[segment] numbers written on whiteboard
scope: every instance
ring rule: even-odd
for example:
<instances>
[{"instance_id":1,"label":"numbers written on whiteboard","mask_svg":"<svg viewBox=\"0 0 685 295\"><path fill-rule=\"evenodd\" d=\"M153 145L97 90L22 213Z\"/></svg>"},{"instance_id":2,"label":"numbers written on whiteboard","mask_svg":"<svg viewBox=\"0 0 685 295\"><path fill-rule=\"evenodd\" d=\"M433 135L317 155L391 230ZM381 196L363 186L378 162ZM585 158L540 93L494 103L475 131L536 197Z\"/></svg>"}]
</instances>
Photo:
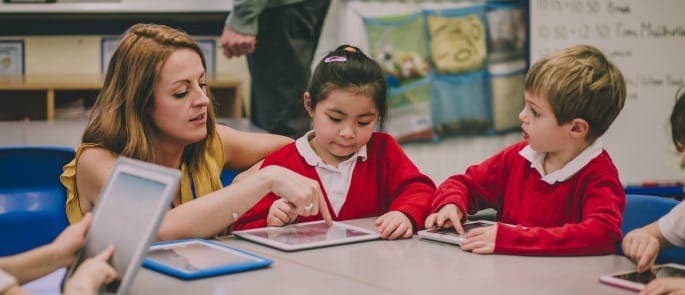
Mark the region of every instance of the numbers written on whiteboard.
<instances>
[{"instance_id":1,"label":"numbers written on whiteboard","mask_svg":"<svg viewBox=\"0 0 685 295\"><path fill-rule=\"evenodd\" d=\"M632 13L632 8L626 1L618 0L540 0L535 1L535 7L541 11L546 12L570 14L589 14L587 15L605 13L614 15L617 14L622 14L624 15Z\"/></svg>"}]
</instances>

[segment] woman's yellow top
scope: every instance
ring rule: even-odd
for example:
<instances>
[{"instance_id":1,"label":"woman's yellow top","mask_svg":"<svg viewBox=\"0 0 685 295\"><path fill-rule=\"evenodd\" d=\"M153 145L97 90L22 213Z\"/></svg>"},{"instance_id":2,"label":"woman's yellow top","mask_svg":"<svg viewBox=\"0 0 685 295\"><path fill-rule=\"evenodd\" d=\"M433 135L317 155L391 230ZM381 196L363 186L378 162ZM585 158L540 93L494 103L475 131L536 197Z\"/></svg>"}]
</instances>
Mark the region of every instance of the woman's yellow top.
<instances>
[{"instance_id":1,"label":"woman's yellow top","mask_svg":"<svg viewBox=\"0 0 685 295\"><path fill-rule=\"evenodd\" d=\"M182 164L181 169L182 175L180 187L181 203L185 203L194 199L193 187L198 198L199 197L218 190L222 188L220 177L224 164L224 157L222 144L217 132L214 132L213 139L208 146L199 170L190 172L186 165ZM82 212L78 198L78 194L76 182L76 172L77 162L80 156L85 149L93 147L98 147L99 145L91 143L83 143L77 147L76 152L75 159L64 166L60 179L61 183L65 186L67 193L66 208L66 212L68 219L71 224L78 222L83 218L85 212ZM192 174L192 186L190 179Z\"/></svg>"}]
</instances>

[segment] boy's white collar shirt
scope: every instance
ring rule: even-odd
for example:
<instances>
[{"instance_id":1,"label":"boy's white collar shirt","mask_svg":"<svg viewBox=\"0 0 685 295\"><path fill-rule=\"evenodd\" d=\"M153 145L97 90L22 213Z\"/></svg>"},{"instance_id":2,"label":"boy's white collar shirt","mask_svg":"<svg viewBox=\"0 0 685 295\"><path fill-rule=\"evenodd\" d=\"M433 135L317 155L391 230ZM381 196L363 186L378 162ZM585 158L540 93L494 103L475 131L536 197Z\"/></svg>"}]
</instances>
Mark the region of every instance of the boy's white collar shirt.
<instances>
[{"instance_id":1,"label":"boy's white collar shirt","mask_svg":"<svg viewBox=\"0 0 685 295\"><path fill-rule=\"evenodd\" d=\"M298 152L309 166L314 166L333 209L336 215L338 215L342 206L346 200L346 196L350 186L353 172L358 158L361 158L364 162L367 158L367 150L366 145L362 146L359 150L348 159L340 163L337 168L331 165L326 164L314 150L309 143L310 138L314 136L313 129L295 141L295 145Z\"/></svg>"},{"instance_id":2,"label":"boy's white collar shirt","mask_svg":"<svg viewBox=\"0 0 685 295\"><path fill-rule=\"evenodd\" d=\"M543 166L546 153L541 153L534 150L528 145L518 153L524 158L531 162L531 167L538 171L541 176L541 179L549 184L553 184L557 182L562 182L567 180L573 176L595 158L600 155L603 149L603 144L599 138L595 142L586 148L578 155L560 169L548 174L545 173Z\"/></svg>"}]
</instances>

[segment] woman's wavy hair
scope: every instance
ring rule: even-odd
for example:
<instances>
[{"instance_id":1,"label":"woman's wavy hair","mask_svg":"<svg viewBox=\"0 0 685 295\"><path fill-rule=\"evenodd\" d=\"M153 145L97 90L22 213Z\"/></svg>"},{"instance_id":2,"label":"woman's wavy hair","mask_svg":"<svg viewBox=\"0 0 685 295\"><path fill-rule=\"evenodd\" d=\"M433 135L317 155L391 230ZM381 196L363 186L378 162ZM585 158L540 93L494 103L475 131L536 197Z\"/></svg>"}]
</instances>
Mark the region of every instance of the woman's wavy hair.
<instances>
[{"instance_id":1,"label":"woman's wavy hair","mask_svg":"<svg viewBox=\"0 0 685 295\"><path fill-rule=\"evenodd\" d=\"M96 100L91 118L82 138L82 142L97 144L117 154L149 162L155 162L155 143L154 138L157 128L149 116L153 104L154 89L160 78L161 68L173 52L179 49L189 49L194 51L200 56L204 68L207 69L205 59L199 45L185 32L162 25L148 24L135 24L124 33L110 61L102 89ZM215 116L212 102L207 109L207 137L200 141L186 146L181 160L192 169L198 169L205 150L211 143L215 129Z\"/></svg>"}]
</instances>

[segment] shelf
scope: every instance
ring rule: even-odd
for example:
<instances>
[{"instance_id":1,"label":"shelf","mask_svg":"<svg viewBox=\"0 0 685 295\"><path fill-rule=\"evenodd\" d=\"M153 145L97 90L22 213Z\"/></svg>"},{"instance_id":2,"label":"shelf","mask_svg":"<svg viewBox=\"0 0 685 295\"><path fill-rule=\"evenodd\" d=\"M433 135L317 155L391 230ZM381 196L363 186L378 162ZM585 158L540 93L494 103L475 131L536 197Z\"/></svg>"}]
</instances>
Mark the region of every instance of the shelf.
<instances>
[{"instance_id":1,"label":"shelf","mask_svg":"<svg viewBox=\"0 0 685 295\"><path fill-rule=\"evenodd\" d=\"M13 14L16 13L107 13L177 13L200 12L228 12L232 7L232 0L203 0L199 1L175 0L165 0L161 6L160 1L142 0L96 1L59 1L55 3L38 4L34 3L6 3L0 2L0 14L7 13Z\"/></svg>"},{"instance_id":2,"label":"shelf","mask_svg":"<svg viewBox=\"0 0 685 295\"><path fill-rule=\"evenodd\" d=\"M92 105L102 85L103 75L95 74L93 75L36 75L14 76L0 76L0 105L4 106L0 113L0 121L17 120L46 120L51 121L55 120L56 106L82 101L84 107ZM217 117L222 118L238 118L243 117L243 95L240 89L242 81L238 78L227 76L219 76L208 80L208 84L214 98Z\"/></svg>"}]
</instances>

